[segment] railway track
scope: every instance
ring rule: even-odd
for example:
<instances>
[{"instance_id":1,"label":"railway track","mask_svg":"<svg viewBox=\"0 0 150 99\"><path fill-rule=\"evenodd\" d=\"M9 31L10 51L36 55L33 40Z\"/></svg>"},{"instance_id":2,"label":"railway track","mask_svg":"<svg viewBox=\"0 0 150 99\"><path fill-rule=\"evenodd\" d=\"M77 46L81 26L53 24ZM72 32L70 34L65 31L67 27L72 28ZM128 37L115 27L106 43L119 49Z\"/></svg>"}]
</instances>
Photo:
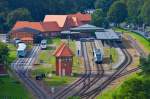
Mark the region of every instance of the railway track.
<instances>
[{"instance_id":1,"label":"railway track","mask_svg":"<svg viewBox=\"0 0 150 99\"><path fill-rule=\"evenodd\" d=\"M145 52L143 50L134 39L130 36L127 37L128 39L131 43L131 44L137 51L141 57L146 57L147 56Z\"/></svg>"},{"instance_id":2,"label":"railway track","mask_svg":"<svg viewBox=\"0 0 150 99\"><path fill-rule=\"evenodd\" d=\"M16 61L15 62L14 64L13 62L13 68L20 79L27 87L31 89L35 96L39 99L48 99L48 97L46 93L45 94L44 90L42 90L36 82L31 79L28 75L28 71L30 66L33 65L34 61L35 61L35 57L36 57L39 50L39 46L36 46L35 48L35 45L27 58L20 58Z\"/></svg>"},{"instance_id":3,"label":"railway track","mask_svg":"<svg viewBox=\"0 0 150 99\"><path fill-rule=\"evenodd\" d=\"M90 79L90 83L86 85L85 86L85 87L81 89L76 93L72 96L80 96L80 95L85 93L87 91L93 86L94 86L95 82L96 84L97 82L98 81L103 77L104 71L102 64L95 64L95 63L92 65L96 66L96 71L93 72L92 74L95 74L93 78L92 76ZM95 48L96 50L95 42L91 41L90 44L92 51L93 53ZM88 49L87 47L86 49ZM96 72L96 74L94 73ZM94 61L93 60L93 62L94 62Z\"/></svg>"},{"instance_id":4,"label":"railway track","mask_svg":"<svg viewBox=\"0 0 150 99\"><path fill-rule=\"evenodd\" d=\"M140 67L135 67L137 68L134 68L128 71L124 72L117 76L116 77L118 78L129 74L137 71L141 69Z\"/></svg>"},{"instance_id":5,"label":"railway track","mask_svg":"<svg viewBox=\"0 0 150 99\"><path fill-rule=\"evenodd\" d=\"M122 52L123 52L125 56L125 60L117 70L109 77L108 78L107 80L106 80L96 88L87 93L80 96L82 99L84 98L87 99L93 99L103 90L108 86L111 82L119 77L118 75L120 75L126 68L130 63L131 65L132 59L132 58L126 49L122 46L120 46L122 50Z\"/></svg>"},{"instance_id":6,"label":"railway track","mask_svg":"<svg viewBox=\"0 0 150 99\"><path fill-rule=\"evenodd\" d=\"M73 95L68 95L69 93L70 92L80 86L80 89L82 89L86 86L85 85L89 84L90 80L91 70L90 64L88 59L89 59L87 54L86 43L85 42L81 42L82 52L84 59L85 72L84 75L72 84L68 86L62 90L60 91L55 95L54 96L53 98L56 99L66 99L66 97L71 96Z\"/></svg>"}]
</instances>

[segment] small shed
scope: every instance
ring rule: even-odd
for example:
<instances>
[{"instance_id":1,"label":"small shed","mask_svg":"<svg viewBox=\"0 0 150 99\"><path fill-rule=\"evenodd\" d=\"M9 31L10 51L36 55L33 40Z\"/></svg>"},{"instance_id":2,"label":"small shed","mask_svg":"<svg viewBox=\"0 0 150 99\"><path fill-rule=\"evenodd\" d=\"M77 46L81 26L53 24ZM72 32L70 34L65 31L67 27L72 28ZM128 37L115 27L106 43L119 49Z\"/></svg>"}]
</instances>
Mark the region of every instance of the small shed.
<instances>
[{"instance_id":1,"label":"small shed","mask_svg":"<svg viewBox=\"0 0 150 99\"><path fill-rule=\"evenodd\" d=\"M57 48L54 54L54 55L56 58L56 75L63 76L71 76L72 72L73 59L73 55L74 55L70 48L69 48L67 44L63 43L62 43L58 49Z\"/></svg>"}]
</instances>

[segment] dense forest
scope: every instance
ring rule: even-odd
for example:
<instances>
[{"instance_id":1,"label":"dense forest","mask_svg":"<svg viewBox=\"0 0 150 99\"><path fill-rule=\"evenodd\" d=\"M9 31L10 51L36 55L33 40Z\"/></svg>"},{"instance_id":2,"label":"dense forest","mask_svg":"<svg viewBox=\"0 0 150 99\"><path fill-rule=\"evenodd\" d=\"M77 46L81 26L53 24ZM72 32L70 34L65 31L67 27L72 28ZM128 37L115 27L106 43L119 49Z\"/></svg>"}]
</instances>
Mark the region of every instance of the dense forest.
<instances>
[{"instance_id":1,"label":"dense forest","mask_svg":"<svg viewBox=\"0 0 150 99\"><path fill-rule=\"evenodd\" d=\"M0 33L2 33L10 30L10 29L17 20L21 20L38 21L42 21L45 15L48 14L65 14L79 12L84 12L85 10L92 9L96 9L96 10L92 15L92 24L96 25L97 26L104 26L102 27L108 26L110 22L112 23L119 24L125 21L128 23L131 23L135 25L148 24L150 23L150 8L149 3L150 5L150 0L35 0L1 0L0 3L0 22L2 23L0 27Z\"/></svg>"}]
</instances>

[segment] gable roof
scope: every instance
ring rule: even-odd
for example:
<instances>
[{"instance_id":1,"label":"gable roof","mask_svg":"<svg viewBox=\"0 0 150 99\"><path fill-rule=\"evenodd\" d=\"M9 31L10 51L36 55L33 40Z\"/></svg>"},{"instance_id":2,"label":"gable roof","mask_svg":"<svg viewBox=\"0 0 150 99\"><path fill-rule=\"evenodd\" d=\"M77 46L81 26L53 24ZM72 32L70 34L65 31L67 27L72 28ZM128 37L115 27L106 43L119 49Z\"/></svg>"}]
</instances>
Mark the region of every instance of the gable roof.
<instances>
[{"instance_id":1,"label":"gable roof","mask_svg":"<svg viewBox=\"0 0 150 99\"><path fill-rule=\"evenodd\" d=\"M75 16L78 20L83 21L91 21L91 15L89 14L83 14L79 12L79 13L74 14L71 16Z\"/></svg>"},{"instance_id":2,"label":"gable roof","mask_svg":"<svg viewBox=\"0 0 150 99\"><path fill-rule=\"evenodd\" d=\"M64 27L66 20L68 15L46 15L44 19L44 22L55 22L53 21L58 22L56 23L60 26L58 27Z\"/></svg>"},{"instance_id":3,"label":"gable roof","mask_svg":"<svg viewBox=\"0 0 150 99\"><path fill-rule=\"evenodd\" d=\"M104 31L104 28L97 27L93 25L87 24L83 25L82 25L78 27L72 28L69 30L74 31L85 31L89 30L94 31Z\"/></svg>"},{"instance_id":4,"label":"gable roof","mask_svg":"<svg viewBox=\"0 0 150 99\"><path fill-rule=\"evenodd\" d=\"M11 31L16 32L14 31L21 32L29 32L34 33L45 32L49 31L47 32L56 32L61 31L61 29L58 25L57 22L36 22L22 21L17 21L15 25L14 26Z\"/></svg>"},{"instance_id":5,"label":"gable roof","mask_svg":"<svg viewBox=\"0 0 150 99\"><path fill-rule=\"evenodd\" d=\"M62 43L60 47L57 49L56 50L54 54L55 57L66 57L69 56L67 57L71 56L69 57L73 56L73 52L71 50L67 45L68 44Z\"/></svg>"},{"instance_id":6,"label":"gable roof","mask_svg":"<svg viewBox=\"0 0 150 99\"><path fill-rule=\"evenodd\" d=\"M58 25L57 22L43 22L42 25L45 31L54 32L52 31L58 32L56 31L61 31L61 29Z\"/></svg>"},{"instance_id":7,"label":"gable roof","mask_svg":"<svg viewBox=\"0 0 150 99\"><path fill-rule=\"evenodd\" d=\"M11 30L11 32L25 32L37 34L41 32L38 30L26 27L21 27L23 28L14 29L16 30Z\"/></svg>"},{"instance_id":8,"label":"gable roof","mask_svg":"<svg viewBox=\"0 0 150 99\"><path fill-rule=\"evenodd\" d=\"M44 31L43 26L42 28L41 22L36 22L22 21L17 21L12 30L15 30L23 28L29 28L41 31Z\"/></svg>"},{"instance_id":9,"label":"gable roof","mask_svg":"<svg viewBox=\"0 0 150 99\"><path fill-rule=\"evenodd\" d=\"M84 24L81 22L90 22L91 20L91 15L89 14L83 14L79 12L80 13L72 14L68 15L71 17L72 17L72 18L74 22L75 26L79 26Z\"/></svg>"}]
</instances>

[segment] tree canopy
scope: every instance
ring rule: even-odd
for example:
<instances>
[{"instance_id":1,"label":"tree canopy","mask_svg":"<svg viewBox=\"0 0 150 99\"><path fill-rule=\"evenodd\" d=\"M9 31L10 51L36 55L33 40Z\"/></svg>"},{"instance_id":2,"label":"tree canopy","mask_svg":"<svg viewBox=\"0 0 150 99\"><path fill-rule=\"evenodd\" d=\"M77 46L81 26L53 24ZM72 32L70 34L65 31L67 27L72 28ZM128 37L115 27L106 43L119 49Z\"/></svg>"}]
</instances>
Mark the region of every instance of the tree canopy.
<instances>
[{"instance_id":1,"label":"tree canopy","mask_svg":"<svg viewBox=\"0 0 150 99\"><path fill-rule=\"evenodd\" d=\"M5 64L5 62L7 62L8 57L9 53L9 49L8 49L7 45L1 42L0 43L0 62L1 64Z\"/></svg>"},{"instance_id":2,"label":"tree canopy","mask_svg":"<svg viewBox=\"0 0 150 99\"><path fill-rule=\"evenodd\" d=\"M146 1L143 6L141 12L141 16L145 24L146 24L150 25L150 8L149 3L150 5L150 0L146 0Z\"/></svg>"},{"instance_id":3,"label":"tree canopy","mask_svg":"<svg viewBox=\"0 0 150 99\"><path fill-rule=\"evenodd\" d=\"M105 17L104 19L104 14L102 10L103 9L97 9L92 15L92 24L96 26L102 27L104 23Z\"/></svg>"},{"instance_id":4,"label":"tree canopy","mask_svg":"<svg viewBox=\"0 0 150 99\"><path fill-rule=\"evenodd\" d=\"M9 27L10 25L10 27L14 25L16 21L28 21L32 20L30 13L27 9L23 8L19 8L15 10L8 14L7 19L7 23Z\"/></svg>"},{"instance_id":5,"label":"tree canopy","mask_svg":"<svg viewBox=\"0 0 150 99\"><path fill-rule=\"evenodd\" d=\"M123 2L119 1L115 2L114 2L110 8L108 12L108 17L109 21L113 23L118 24L124 21L127 17L128 16L126 6Z\"/></svg>"},{"instance_id":6,"label":"tree canopy","mask_svg":"<svg viewBox=\"0 0 150 99\"><path fill-rule=\"evenodd\" d=\"M140 61L140 65L142 69L144 74L150 74L150 55L146 58L141 58Z\"/></svg>"},{"instance_id":7,"label":"tree canopy","mask_svg":"<svg viewBox=\"0 0 150 99\"><path fill-rule=\"evenodd\" d=\"M119 93L118 93L113 96L114 98L115 99L149 99L150 95L149 92L150 94L150 88L149 90L150 86L150 79L143 79L137 78L133 78L129 80L124 82L121 86Z\"/></svg>"},{"instance_id":8,"label":"tree canopy","mask_svg":"<svg viewBox=\"0 0 150 99\"><path fill-rule=\"evenodd\" d=\"M95 5L96 10L97 9L101 9L105 12L107 12L109 8L111 5L115 0L96 0Z\"/></svg>"},{"instance_id":9,"label":"tree canopy","mask_svg":"<svg viewBox=\"0 0 150 99\"><path fill-rule=\"evenodd\" d=\"M139 19L139 17L141 10L142 6L144 2L143 0L127 0L127 4L125 5L127 5L128 15L128 21L129 23L138 24L139 20L138 22ZM135 8L135 6L136 6L136 7Z\"/></svg>"}]
</instances>

